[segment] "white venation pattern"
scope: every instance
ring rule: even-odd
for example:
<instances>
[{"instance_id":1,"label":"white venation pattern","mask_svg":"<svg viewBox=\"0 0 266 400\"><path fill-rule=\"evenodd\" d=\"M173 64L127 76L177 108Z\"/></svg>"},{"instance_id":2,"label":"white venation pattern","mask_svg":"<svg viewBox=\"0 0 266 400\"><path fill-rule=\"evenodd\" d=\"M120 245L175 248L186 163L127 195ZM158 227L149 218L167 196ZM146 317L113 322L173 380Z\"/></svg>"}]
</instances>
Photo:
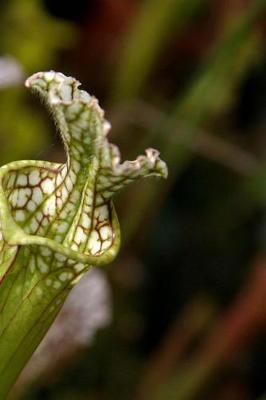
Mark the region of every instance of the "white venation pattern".
<instances>
[{"instance_id":1,"label":"white venation pattern","mask_svg":"<svg viewBox=\"0 0 266 400\"><path fill-rule=\"evenodd\" d=\"M104 114L96 99L78 88L79 84L75 79L52 71L36 74L27 80L26 85L38 93L48 104L60 133L67 153L67 162L63 164L44 162L24 162L14 163L14 169L10 168L3 179L3 184L10 211L15 221L26 233L50 238L77 252L98 257L113 246L116 233L113 227L113 210L111 196L127 184L142 176L150 175L167 176L167 170L164 162L160 160L158 151L149 148L144 156L140 156L134 161L126 161L122 164L118 148L108 142L107 137L110 125L104 118ZM33 275L37 270L40 275L46 275L46 285L57 290L67 282L74 281L81 272L85 270L86 266L73 260L67 260L63 254L54 254L45 246L41 251L37 250L30 257L29 270Z\"/></svg>"}]
</instances>

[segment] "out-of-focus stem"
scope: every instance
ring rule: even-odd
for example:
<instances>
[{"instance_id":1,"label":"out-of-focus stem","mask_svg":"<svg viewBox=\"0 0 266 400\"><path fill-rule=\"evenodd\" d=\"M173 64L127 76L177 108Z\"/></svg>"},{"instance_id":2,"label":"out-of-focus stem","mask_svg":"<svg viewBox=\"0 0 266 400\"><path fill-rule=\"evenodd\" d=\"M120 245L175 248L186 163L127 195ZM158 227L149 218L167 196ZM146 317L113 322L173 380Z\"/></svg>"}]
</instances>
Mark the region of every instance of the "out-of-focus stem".
<instances>
[{"instance_id":1,"label":"out-of-focus stem","mask_svg":"<svg viewBox=\"0 0 266 400\"><path fill-rule=\"evenodd\" d=\"M257 0L247 7L234 23L230 20L221 39L209 57L209 60L184 96L182 100L178 99L176 105L167 121L162 121L162 124L149 134L153 142L160 143L160 147L168 163L170 173L169 174L168 187L175 180L177 175L187 164L190 160L191 154L191 145L198 135L202 123L222 112L232 97L237 86L246 71L254 62L254 57L262 42L261 36L254 31L262 13L266 8L266 0ZM150 204L155 208L158 197L159 186L148 185L144 190L129 196L128 208L133 208L129 198L138 198L138 213L134 219L127 219L123 225L127 233L127 237L133 236L143 217L151 209ZM180 139L174 134L178 129ZM126 215L130 214L125 211Z\"/></svg>"},{"instance_id":2,"label":"out-of-focus stem","mask_svg":"<svg viewBox=\"0 0 266 400\"><path fill-rule=\"evenodd\" d=\"M253 267L245 285L230 308L220 319L197 353L190 360L188 364L173 376L162 389L156 400L170 399L172 394L177 400L187 400L193 399L195 395L199 395L207 383L216 378L218 371L222 368L226 367L234 355L251 343L261 330L266 329L266 254L261 254L254 262Z\"/></svg>"},{"instance_id":3,"label":"out-of-focus stem","mask_svg":"<svg viewBox=\"0 0 266 400\"><path fill-rule=\"evenodd\" d=\"M186 306L181 314L170 328L159 347L152 356L145 368L139 392L138 399L143 400L148 398L152 398L158 389L168 378L176 364L184 355L194 340L200 336L206 328L213 316L215 309L213 305L209 300L202 298L196 298Z\"/></svg>"},{"instance_id":4,"label":"out-of-focus stem","mask_svg":"<svg viewBox=\"0 0 266 400\"><path fill-rule=\"evenodd\" d=\"M119 58L120 62L117 69L115 84L113 91L113 99L118 102L127 101L133 98L137 97L158 55L162 50L165 43L173 31L177 32L182 30L190 20L197 10L203 7L207 0L147 0L140 4L140 10L132 28L125 40L125 46L121 55Z\"/></svg>"}]
</instances>

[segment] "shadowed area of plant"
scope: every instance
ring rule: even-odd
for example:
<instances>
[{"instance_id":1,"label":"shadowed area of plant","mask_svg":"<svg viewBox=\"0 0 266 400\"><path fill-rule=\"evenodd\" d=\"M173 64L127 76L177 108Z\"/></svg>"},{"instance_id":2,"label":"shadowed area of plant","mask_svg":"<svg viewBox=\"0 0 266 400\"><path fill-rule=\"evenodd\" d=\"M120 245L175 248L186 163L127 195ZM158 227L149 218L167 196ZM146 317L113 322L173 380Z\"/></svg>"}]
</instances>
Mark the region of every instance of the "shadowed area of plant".
<instances>
[{"instance_id":1,"label":"shadowed area of plant","mask_svg":"<svg viewBox=\"0 0 266 400\"><path fill-rule=\"evenodd\" d=\"M4 166L0 170L0 217L1 227L0 270L0 390L1 399L7 394L17 376L48 329L61 307L70 289L91 266L100 266L111 262L118 252L120 243L120 229L111 199L114 194L124 186L143 176L167 176L167 168L156 150L148 149L145 156L140 156L134 161L120 162L119 148L109 143L106 137L111 125L104 119L104 115L96 99L78 88L79 84L75 79L50 71L33 75L26 82L26 86L37 92L47 105L52 114L63 141L67 157L65 165L42 161L17 161Z\"/></svg>"}]
</instances>

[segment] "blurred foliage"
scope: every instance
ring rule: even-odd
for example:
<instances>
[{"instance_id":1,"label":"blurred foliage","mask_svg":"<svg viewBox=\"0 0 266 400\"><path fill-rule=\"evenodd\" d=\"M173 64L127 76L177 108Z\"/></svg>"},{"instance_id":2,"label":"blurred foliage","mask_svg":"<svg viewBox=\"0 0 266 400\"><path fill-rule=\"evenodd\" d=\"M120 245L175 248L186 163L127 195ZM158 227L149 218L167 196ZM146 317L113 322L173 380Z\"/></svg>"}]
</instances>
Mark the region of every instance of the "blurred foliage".
<instances>
[{"instance_id":1,"label":"blurred foliage","mask_svg":"<svg viewBox=\"0 0 266 400\"><path fill-rule=\"evenodd\" d=\"M255 1L249 8L232 20L231 17L225 25L221 37L210 52L206 65L200 68L195 79L182 97L176 100L176 105L171 115L165 118L161 126L155 128L155 132L150 132L153 137L153 142L157 143L164 155L170 167L170 179L174 179L176 174L191 153L190 146L196 135L200 134L199 129L229 108L233 100L236 89L246 72L260 57L264 37L258 32L253 30L262 9L266 7L263 1ZM149 207L151 200L157 197L155 186L148 186L143 192L131 192L128 196L135 202L139 196L138 216L132 216L133 221L128 219L126 228L129 235L137 226ZM129 203L127 212L133 204ZM133 75L138 75L137 69ZM125 215L130 215L128 211Z\"/></svg>"},{"instance_id":2,"label":"blurred foliage","mask_svg":"<svg viewBox=\"0 0 266 400\"><path fill-rule=\"evenodd\" d=\"M22 65L27 75L41 68L47 69L51 69L56 62L57 52L74 44L75 34L74 28L68 23L58 21L46 13L40 0L10 0L3 8L1 19L1 53L13 55Z\"/></svg>"},{"instance_id":3,"label":"blurred foliage","mask_svg":"<svg viewBox=\"0 0 266 400\"><path fill-rule=\"evenodd\" d=\"M70 369L64 368L55 376L33 382L23 399L127 400L165 399L236 400L262 399L265 392L266 359L265 336L266 319L265 238L265 177L266 83L265 28L266 0L142 0L124 0L78 1L72 13L61 6L63 2L13 0L2 3L0 47L2 56L9 55L15 57L27 75L41 69L61 69L85 82L88 89L92 88L107 110L107 117L113 125L113 138L122 148L125 157L134 156L146 147L158 147L170 167L170 175L167 183L147 182L118 197L124 243L119 260L107 272L114 296L114 320L108 328L99 333L93 345L83 349ZM35 104L31 103L22 86L1 89L0 125L1 163L20 158L39 158L39 151L46 150L47 156L58 160L62 155L56 139L52 139L51 128Z\"/></svg>"},{"instance_id":4,"label":"blurred foliage","mask_svg":"<svg viewBox=\"0 0 266 400\"><path fill-rule=\"evenodd\" d=\"M38 70L52 69L55 64L58 51L73 44L74 34L74 28L65 23L60 23L45 13L41 6L41 2L37 0L11 0L2 6L1 14L0 37L0 49L3 56L13 56L22 67L25 74L25 77ZM26 158L30 156L35 158L38 153L43 150L49 137L47 133L48 128L45 121L37 110L33 114L31 104L26 103L28 102L22 81L21 84L9 90L3 90L1 93L0 120L0 139L2 146L2 150L0 158L2 164L17 159Z\"/></svg>"},{"instance_id":5,"label":"blurred foliage","mask_svg":"<svg viewBox=\"0 0 266 400\"><path fill-rule=\"evenodd\" d=\"M136 97L142 88L149 73L161 52L171 33L181 31L202 6L204 6L204 1L200 0L192 0L188 2L185 0L166 0L163 2L160 0L151 0L149 1L144 1L140 8L137 18L133 22L133 26L129 33L124 40L124 50L119 58L119 64L117 70L117 77L115 81L114 95L115 101L127 100Z\"/></svg>"}]
</instances>

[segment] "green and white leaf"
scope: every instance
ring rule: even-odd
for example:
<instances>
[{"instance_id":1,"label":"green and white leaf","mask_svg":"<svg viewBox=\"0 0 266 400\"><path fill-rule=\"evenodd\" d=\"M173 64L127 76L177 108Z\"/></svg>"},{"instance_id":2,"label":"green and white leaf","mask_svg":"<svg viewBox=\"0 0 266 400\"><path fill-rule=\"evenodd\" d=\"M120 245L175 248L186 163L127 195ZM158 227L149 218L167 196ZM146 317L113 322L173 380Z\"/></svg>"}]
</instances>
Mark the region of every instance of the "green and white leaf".
<instances>
[{"instance_id":1,"label":"green and white leaf","mask_svg":"<svg viewBox=\"0 0 266 400\"><path fill-rule=\"evenodd\" d=\"M104 119L104 114L96 99L79 88L79 83L75 79L56 72L39 72L26 80L26 86L38 93L50 110L65 147L67 160L65 164L58 164L45 161L16 161L0 168L0 361L0 398L4 397L20 371L44 335L60 309L68 293L81 276L92 266L100 266L111 262L117 254L120 246L120 232L118 220L111 200L113 195L123 187L139 178L152 175L167 177L167 168L156 150L148 149L145 156L140 156L134 161L121 162L118 148L108 142L107 135L111 125Z\"/></svg>"}]
</instances>

